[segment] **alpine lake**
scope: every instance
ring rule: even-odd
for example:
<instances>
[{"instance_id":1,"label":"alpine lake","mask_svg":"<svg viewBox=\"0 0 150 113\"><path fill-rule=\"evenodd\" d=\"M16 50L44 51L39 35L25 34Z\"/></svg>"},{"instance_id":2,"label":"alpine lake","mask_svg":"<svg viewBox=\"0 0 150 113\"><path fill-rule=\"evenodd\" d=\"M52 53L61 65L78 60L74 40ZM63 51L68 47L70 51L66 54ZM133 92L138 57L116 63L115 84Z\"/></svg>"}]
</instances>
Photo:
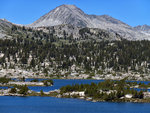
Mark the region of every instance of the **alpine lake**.
<instances>
[{"instance_id":1,"label":"alpine lake","mask_svg":"<svg viewBox=\"0 0 150 113\"><path fill-rule=\"evenodd\" d=\"M150 103L142 103L122 102L95 102L78 99L64 98L47 97L33 96L24 97L10 96L0 96L0 113L150 113ZM52 86L30 86L29 89L39 92L41 89L45 92L61 88L63 86L75 84L90 84L91 82L98 83L102 81L103 80L70 80L58 79L54 79L54 85ZM146 84L150 83L149 81L136 81L139 82L143 82ZM6 88L7 90L7 87L0 87L1 88L5 89ZM30 80L31 79L27 79L26 81Z\"/></svg>"}]
</instances>

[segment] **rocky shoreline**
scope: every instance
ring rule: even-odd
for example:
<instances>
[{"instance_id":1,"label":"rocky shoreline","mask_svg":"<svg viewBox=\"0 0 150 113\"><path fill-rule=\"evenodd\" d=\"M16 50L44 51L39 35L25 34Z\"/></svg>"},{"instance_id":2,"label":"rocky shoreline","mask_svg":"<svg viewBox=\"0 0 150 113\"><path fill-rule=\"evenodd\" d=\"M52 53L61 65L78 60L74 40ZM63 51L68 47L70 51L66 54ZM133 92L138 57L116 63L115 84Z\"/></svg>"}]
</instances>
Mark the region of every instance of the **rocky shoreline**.
<instances>
[{"instance_id":1,"label":"rocky shoreline","mask_svg":"<svg viewBox=\"0 0 150 113\"><path fill-rule=\"evenodd\" d=\"M60 94L60 90L54 90L56 91L51 91L50 94L52 97L63 98L75 98L84 100L94 102L126 102L141 103L150 103L150 98L136 99L125 97L127 98L122 98L114 100L111 100L107 101L103 99L93 99L95 98L85 96L83 92L73 92L64 94ZM150 92L148 93L147 93L150 97Z\"/></svg>"},{"instance_id":2,"label":"rocky shoreline","mask_svg":"<svg viewBox=\"0 0 150 113\"><path fill-rule=\"evenodd\" d=\"M146 96L144 97L148 96L148 98L138 99L136 99L128 97L120 98L115 100L111 100L107 101L103 99L95 99L91 97L86 96L84 93L85 92L73 92L61 94L60 91L61 90L55 90L47 92L37 92L30 90L29 89L28 94L24 95L24 94L13 93L9 93L11 89L9 89L11 88L7 89L3 90L5 89L0 90L1 94L0 92L0 96L16 96L23 97L34 96L49 97L64 98L75 98L84 100L94 102L126 102L141 103L150 103L150 92L146 92L144 95Z\"/></svg>"},{"instance_id":3,"label":"rocky shoreline","mask_svg":"<svg viewBox=\"0 0 150 113\"><path fill-rule=\"evenodd\" d=\"M1 81L0 86L6 86L9 88L7 89L0 89L0 96L44 96L62 98L74 98L83 99L88 101L97 102L104 102L102 101L109 102L150 102L150 92L144 89L148 89L150 86L150 84L139 83L135 82L128 82L124 79L120 81L105 80L105 81L100 82L97 84L93 83L89 84L76 84L71 86L69 85L61 87L60 89L47 92L45 92L42 90L39 92L33 91L28 88L28 86L51 86L53 85L53 81L52 80L48 80L40 81L38 79L34 79L30 81L12 81L11 79L7 78L1 78ZM138 88L142 91L137 91L136 88Z\"/></svg>"}]
</instances>

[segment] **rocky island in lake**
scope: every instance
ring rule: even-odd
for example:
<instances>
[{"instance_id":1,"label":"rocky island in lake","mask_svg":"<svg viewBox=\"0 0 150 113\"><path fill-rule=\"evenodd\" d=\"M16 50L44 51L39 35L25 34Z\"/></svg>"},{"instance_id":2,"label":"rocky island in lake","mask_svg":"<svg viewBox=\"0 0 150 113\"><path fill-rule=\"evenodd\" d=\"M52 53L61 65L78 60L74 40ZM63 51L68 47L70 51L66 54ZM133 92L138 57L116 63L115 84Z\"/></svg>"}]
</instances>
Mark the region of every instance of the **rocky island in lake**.
<instances>
[{"instance_id":1,"label":"rocky island in lake","mask_svg":"<svg viewBox=\"0 0 150 113\"><path fill-rule=\"evenodd\" d=\"M53 80L43 80L41 81L37 79L33 79L27 82L23 81L19 81L13 80L9 78L0 78L1 87L2 86L8 86L8 89L1 89L0 91L0 95L3 96L45 96L49 97L68 98L75 98L84 99L90 101L94 101L94 102L98 101L102 101L121 102L150 102L150 93L148 90L150 86L150 84L139 83L130 81L126 81L126 79L123 79L119 81L115 81L111 80L100 81L99 83L95 83L93 82L89 84L76 84L64 86L59 89L52 90L47 92L45 92L42 90L39 91L39 92L29 89L28 86L40 86L39 84L41 84L41 86L52 86L54 84Z\"/></svg>"},{"instance_id":2,"label":"rocky island in lake","mask_svg":"<svg viewBox=\"0 0 150 113\"><path fill-rule=\"evenodd\" d=\"M8 89L0 89L0 95L3 96L28 96L32 95L30 96L35 96L36 93L36 95L38 94L39 96L39 93L42 94L43 91L41 89L41 92L38 92L33 91L28 88L28 86L52 86L54 84L53 81L54 80L48 79L39 81L38 79L33 79L29 81L25 81L25 78L18 79L14 79L3 77L1 77L0 80L0 86L4 87L8 87Z\"/></svg>"},{"instance_id":3,"label":"rocky island in lake","mask_svg":"<svg viewBox=\"0 0 150 113\"><path fill-rule=\"evenodd\" d=\"M72 98L78 98L93 101L103 101L120 102L150 102L150 92L147 91L147 90L150 86L150 84L139 83L139 84L136 82L128 82L124 79L119 81L106 80L102 82L97 83L99 84L94 83L88 84L80 84L69 85L62 87L61 87L59 91L55 91L56 95L58 96L55 97Z\"/></svg>"}]
</instances>

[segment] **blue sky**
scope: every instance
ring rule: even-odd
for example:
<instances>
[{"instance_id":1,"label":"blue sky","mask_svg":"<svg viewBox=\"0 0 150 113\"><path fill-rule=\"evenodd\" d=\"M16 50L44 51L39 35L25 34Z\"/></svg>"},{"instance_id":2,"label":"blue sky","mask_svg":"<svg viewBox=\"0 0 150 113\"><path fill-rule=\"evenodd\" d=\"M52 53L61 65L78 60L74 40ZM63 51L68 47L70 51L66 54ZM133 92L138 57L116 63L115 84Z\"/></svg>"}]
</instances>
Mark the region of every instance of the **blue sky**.
<instances>
[{"instance_id":1,"label":"blue sky","mask_svg":"<svg viewBox=\"0 0 150 113\"><path fill-rule=\"evenodd\" d=\"M105 14L109 15L126 23L132 26L141 25L145 24L150 25L150 0L0 0L1 7L0 8L0 18L4 18L14 23L19 24L29 24L33 22L39 18L41 16L47 13L51 10L60 5L65 4L73 4L82 9L85 13L90 14L102 15Z\"/></svg>"}]
</instances>

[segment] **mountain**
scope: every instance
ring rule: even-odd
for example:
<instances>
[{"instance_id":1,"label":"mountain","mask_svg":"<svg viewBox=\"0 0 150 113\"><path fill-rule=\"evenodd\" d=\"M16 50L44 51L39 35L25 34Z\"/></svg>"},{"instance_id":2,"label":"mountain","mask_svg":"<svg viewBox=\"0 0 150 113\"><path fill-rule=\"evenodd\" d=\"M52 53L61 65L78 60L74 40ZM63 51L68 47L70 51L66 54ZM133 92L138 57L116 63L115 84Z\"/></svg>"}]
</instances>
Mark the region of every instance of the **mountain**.
<instances>
[{"instance_id":1,"label":"mountain","mask_svg":"<svg viewBox=\"0 0 150 113\"><path fill-rule=\"evenodd\" d=\"M42 38L47 36L50 35L52 37L64 39L73 39L84 40L93 39L98 41L107 40L111 41L112 40L121 40L122 38L119 34L111 32L110 32L106 30L95 28L87 28L79 27L71 25L64 25L64 24L53 26L48 27L44 27L32 28L19 25L15 24L12 23L4 19L0 19L0 38L5 39L10 39L18 37L26 38L26 37L30 38L34 37L36 39ZM41 33L41 35L38 34ZM44 36L42 35L45 34Z\"/></svg>"},{"instance_id":2,"label":"mountain","mask_svg":"<svg viewBox=\"0 0 150 113\"><path fill-rule=\"evenodd\" d=\"M70 24L75 26L82 27L97 28L102 27L102 25L98 25L101 24L108 23L119 24L117 25L122 24L129 27L129 26L122 22L107 15L98 16L94 15L89 15L85 14L82 10L78 8L74 5L61 5L40 18L32 24L30 25L34 27L50 26L54 26L64 24Z\"/></svg>"},{"instance_id":3,"label":"mountain","mask_svg":"<svg viewBox=\"0 0 150 113\"><path fill-rule=\"evenodd\" d=\"M140 25L133 28L137 30L139 31L143 31L142 32L150 35L150 26L146 25Z\"/></svg>"},{"instance_id":4,"label":"mountain","mask_svg":"<svg viewBox=\"0 0 150 113\"><path fill-rule=\"evenodd\" d=\"M63 24L71 24L77 26L82 26L86 27L89 23L88 20L89 22L89 18L85 18L89 15L87 15L81 10L75 6L73 5L64 5L60 6L51 11L45 15L43 16L32 24L30 25L35 27L48 26L53 26Z\"/></svg>"},{"instance_id":5,"label":"mountain","mask_svg":"<svg viewBox=\"0 0 150 113\"><path fill-rule=\"evenodd\" d=\"M112 40L122 40L122 38L119 34L107 31L107 30L95 28L90 28L86 27L84 28L71 25L66 25L62 24L64 25L59 25L47 27L39 27L35 29L37 30L41 30L54 36L62 39L68 39L72 38L70 39L86 40L90 39L94 40L93 39L98 41L107 40L111 41Z\"/></svg>"},{"instance_id":6,"label":"mountain","mask_svg":"<svg viewBox=\"0 0 150 113\"><path fill-rule=\"evenodd\" d=\"M62 5L58 7L57 7L53 10L41 17L36 21L28 26L33 27L41 27L54 26L58 25L67 24L79 27L97 28L103 29L112 32L117 33L123 37L124 38L130 40L137 40L150 39L149 35L146 34L138 30L137 30L121 21L114 18L110 16L106 15L100 15L102 16L94 15L90 15L86 14L80 9L74 5Z\"/></svg>"},{"instance_id":7,"label":"mountain","mask_svg":"<svg viewBox=\"0 0 150 113\"><path fill-rule=\"evenodd\" d=\"M7 31L12 27L12 23L8 21L5 19L0 19L0 38L5 38L3 37L7 36Z\"/></svg>"}]
</instances>

